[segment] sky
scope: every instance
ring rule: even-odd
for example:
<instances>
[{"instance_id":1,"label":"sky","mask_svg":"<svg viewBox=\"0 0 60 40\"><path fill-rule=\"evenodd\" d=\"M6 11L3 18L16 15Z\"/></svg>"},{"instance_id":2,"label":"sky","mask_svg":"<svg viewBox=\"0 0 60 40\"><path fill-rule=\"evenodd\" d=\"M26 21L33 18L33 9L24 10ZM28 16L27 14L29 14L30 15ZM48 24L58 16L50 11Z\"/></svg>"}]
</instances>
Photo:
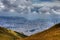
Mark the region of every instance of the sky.
<instances>
[{"instance_id":1,"label":"sky","mask_svg":"<svg viewBox=\"0 0 60 40\"><path fill-rule=\"evenodd\" d=\"M23 17L30 21L30 20L33 20L34 21L34 23L31 24L31 25L35 23L35 20L37 20L36 22L37 24L40 24L40 23L43 24L42 27L40 28L40 25L36 27L40 28L40 29L37 29L38 30L32 33L32 32L28 32L26 33L25 30L30 29L29 27L25 29L24 28L21 29L21 28L18 28L18 29L16 28L15 30L17 31L21 31L22 30L22 32L24 32L26 35L30 35L41 31L41 30L45 30L47 28L48 29L50 26L54 25L55 22L57 23L58 22L59 23L60 21L59 21L60 20L60 0L0 0L0 16L10 16L11 17L12 16L12 17ZM35 26L31 26L33 30L33 29L35 30L33 27L35 27ZM42 19L42 23L39 20L41 20ZM46 24L44 20L46 20ZM11 24L11 25L9 24L10 26L14 24ZM2 22L4 24L4 21ZM8 24L6 24L7 26ZM56 18L58 18L56 19ZM38 22L40 22L38 23ZM23 26L25 26L23 25ZM38 20L37 20L38 19ZM46 20L47 19L47 20ZM5 20L6 21L6 20ZM20 20L19 20L20 21ZM52 20L52 21L51 21ZM15 26L14 26L15 27ZM42 28L42 29L41 29Z\"/></svg>"},{"instance_id":2,"label":"sky","mask_svg":"<svg viewBox=\"0 0 60 40\"><path fill-rule=\"evenodd\" d=\"M0 16L13 16L14 17L15 16L20 17L24 17L28 19L29 20L33 20L43 18L43 19L48 17L49 19L51 16L52 15L59 15L60 17L60 0L0 0ZM47 15L49 16L46 16Z\"/></svg>"}]
</instances>

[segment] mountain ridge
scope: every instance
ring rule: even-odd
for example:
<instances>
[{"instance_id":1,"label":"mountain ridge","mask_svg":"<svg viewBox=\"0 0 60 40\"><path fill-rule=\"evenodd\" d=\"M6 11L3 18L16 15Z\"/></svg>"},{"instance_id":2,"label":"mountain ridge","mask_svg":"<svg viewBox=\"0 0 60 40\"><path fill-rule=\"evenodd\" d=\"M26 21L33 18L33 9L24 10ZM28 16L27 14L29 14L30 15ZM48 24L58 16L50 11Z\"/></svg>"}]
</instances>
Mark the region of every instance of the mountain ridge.
<instances>
[{"instance_id":1,"label":"mountain ridge","mask_svg":"<svg viewBox=\"0 0 60 40\"><path fill-rule=\"evenodd\" d=\"M0 27L0 39L3 40L21 40L26 37L28 37L26 35L19 33L15 31L13 31L9 29L2 27Z\"/></svg>"},{"instance_id":2,"label":"mountain ridge","mask_svg":"<svg viewBox=\"0 0 60 40\"><path fill-rule=\"evenodd\" d=\"M46 30L42 32L40 32L36 34L32 35L29 37L25 38L25 40L60 40L60 23L58 24L57 24L53 26L47 30Z\"/></svg>"}]
</instances>

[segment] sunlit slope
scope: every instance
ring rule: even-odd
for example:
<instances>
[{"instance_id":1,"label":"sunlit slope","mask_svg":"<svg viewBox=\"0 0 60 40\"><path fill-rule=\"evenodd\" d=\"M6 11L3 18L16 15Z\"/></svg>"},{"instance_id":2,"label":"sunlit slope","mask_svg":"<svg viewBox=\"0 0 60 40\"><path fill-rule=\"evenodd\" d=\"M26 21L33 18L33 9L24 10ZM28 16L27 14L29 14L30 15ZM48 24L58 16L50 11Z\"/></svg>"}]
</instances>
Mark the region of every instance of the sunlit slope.
<instances>
[{"instance_id":1,"label":"sunlit slope","mask_svg":"<svg viewBox=\"0 0 60 40\"><path fill-rule=\"evenodd\" d=\"M5 28L0 27L0 40L21 40L26 37L28 37L15 31L10 30Z\"/></svg>"},{"instance_id":2,"label":"sunlit slope","mask_svg":"<svg viewBox=\"0 0 60 40\"><path fill-rule=\"evenodd\" d=\"M60 24L57 24L53 26L49 29L39 33L32 35L29 37L25 38L25 40L60 40Z\"/></svg>"}]
</instances>

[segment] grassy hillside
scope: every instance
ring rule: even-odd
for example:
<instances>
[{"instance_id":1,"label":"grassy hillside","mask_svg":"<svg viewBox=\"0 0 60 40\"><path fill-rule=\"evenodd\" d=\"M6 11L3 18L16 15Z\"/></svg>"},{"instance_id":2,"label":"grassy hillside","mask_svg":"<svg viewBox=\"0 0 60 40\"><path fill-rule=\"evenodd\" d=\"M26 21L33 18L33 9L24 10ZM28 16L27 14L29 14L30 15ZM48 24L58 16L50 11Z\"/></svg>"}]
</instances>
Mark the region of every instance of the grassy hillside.
<instances>
[{"instance_id":1,"label":"grassy hillside","mask_svg":"<svg viewBox=\"0 0 60 40\"><path fill-rule=\"evenodd\" d=\"M0 40L60 40L60 24L57 24L53 26L49 29L39 33L32 35L28 37L27 36L15 31L10 30L5 28L0 27ZM26 37L26 38L25 39L25 37Z\"/></svg>"},{"instance_id":2,"label":"grassy hillside","mask_svg":"<svg viewBox=\"0 0 60 40\"><path fill-rule=\"evenodd\" d=\"M60 24L57 24L53 26L49 29L39 33L32 35L29 37L25 38L25 40L60 40Z\"/></svg>"},{"instance_id":3,"label":"grassy hillside","mask_svg":"<svg viewBox=\"0 0 60 40\"><path fill-rule=\"evenodd\" d=\"M5 28L0 27L0 40L21 40L26 37L28 37L15 31L10 30Z\"/></svg>"}]
</instances>

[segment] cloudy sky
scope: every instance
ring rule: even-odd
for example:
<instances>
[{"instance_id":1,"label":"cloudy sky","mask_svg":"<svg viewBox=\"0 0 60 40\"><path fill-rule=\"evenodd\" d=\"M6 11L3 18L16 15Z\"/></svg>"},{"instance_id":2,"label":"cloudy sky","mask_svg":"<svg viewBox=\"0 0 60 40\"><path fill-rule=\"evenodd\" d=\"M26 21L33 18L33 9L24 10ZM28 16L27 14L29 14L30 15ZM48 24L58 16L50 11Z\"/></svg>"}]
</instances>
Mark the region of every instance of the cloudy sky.
<instances>
[{"instance_id":1,"label":"cloudy sky","mask_svg":"<svg viewBox=\"0 0 60 40\"><path fill-rule=\"evenodd\" d=\"M30 20L32 20L40 18L46 18L49 17L48 18L52 16L50 15L57 15L58 16L59 15L60 17L60 0L0 0L0 16L13 16L24 17ZM49 16L47 16L47 15L48 15Z\"/></svg>"},{"instance_id":2,"label":"cloudy sky","mask_svg":"<svg viewBox=\"0 0 60 40\"><path fill-rule=\"evenodd\" d=\"M36 28L32 28L35 27L35 26L30 26L32 29L35 29L32 31L37 30L38 30L32 33L32 32L30 32L30 31L26 32L26 30L30 30L29 25L28 28L26 27L26 29L25 28L22 28L22 29L21 28L17 28L15 30L20 32L20 31L26 34L26 35L29 35L39 32L42 30L48 29L50 27L55 24L54 23L59 23L60 22L60 0L0 0L0 16L12 16L12 17L23 17L27 19L30 21L31 19L33 23L31 23L31 25L33 25L36 22L36 24L40 24L40 23L44 25L39 25L39 26L36 26ZM5 24L4 23L7 20L1 21L0 23L4 24L5 26L4 27L8 25L9 28L10 26L13 25L12 23L11 25L10 24L9 25L5 23ZM42 22L39 21L42 19ZM37 20L37 21L34 21L34 20ZM15 21L14 21L14 24L15 24ZM40 26L43 26L40 28ZM47 20L45 20L46 18ZM16 21L18 23L18 21ZM47 22L45 23L45 21ZM10 22L11 20L9 21ZM38 28L36 29L36 28ZM41 28L43 28L41 29ZM38 20L37 19L38 19ZM20 21L20 20L19 20ZM34 22L33 21L34 21ZM30 24L29 24L30 25ZM10 26L9 26L10 25ZM24 25L23 25L24 26ZM15 27L15 26L14 27ZM19 27L19 26L18 26ZM38 29L39 28L39 29Z\"/></svg>"}]
</instances>

